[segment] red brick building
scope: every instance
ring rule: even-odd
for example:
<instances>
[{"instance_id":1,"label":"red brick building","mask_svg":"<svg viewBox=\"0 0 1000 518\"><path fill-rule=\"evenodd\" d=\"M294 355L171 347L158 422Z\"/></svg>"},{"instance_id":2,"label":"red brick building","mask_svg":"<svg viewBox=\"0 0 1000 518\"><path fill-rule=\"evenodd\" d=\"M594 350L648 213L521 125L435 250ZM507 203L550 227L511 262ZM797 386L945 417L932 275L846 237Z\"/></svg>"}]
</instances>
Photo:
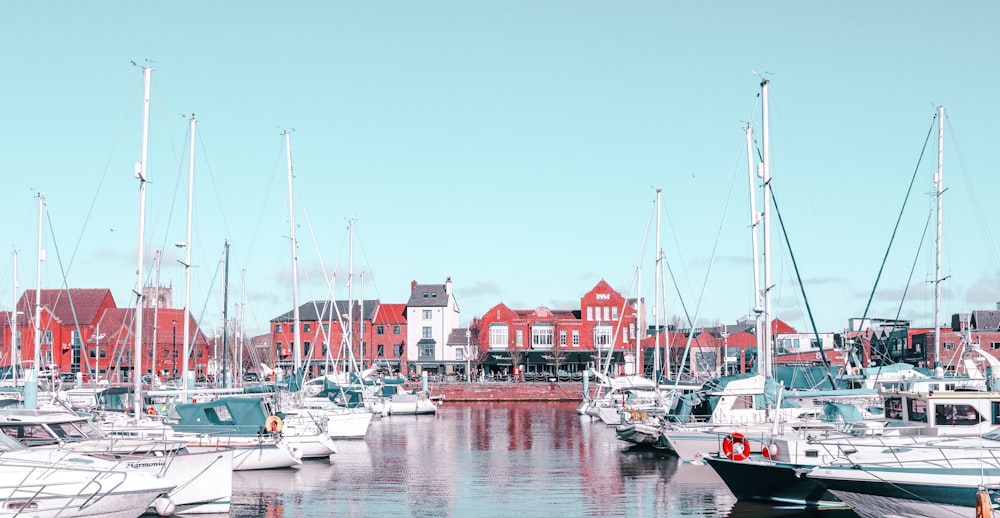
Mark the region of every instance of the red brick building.
<instances>
[{"instance_id":1,"label":"red brick building","mask_svg":"<svg viewBox=\"0 0 1000 518\"><path fill-rule=\"evenodd\" d=\"M552 310L543 306L532 310L512 309L501 302L472 323L473 335L478 337L478 363L489 374L516 374L522 371L533 372L581 372L591 366L608 363L615 374L625 373L626 365L634 365L638 341L644 338L645 322L640 320L644 312L640 301L625 298L603 279L582 297L579 309Z\"/></svg>"},{"instance_id":2,"label":"red brick building","mask_svg":"<svg viewBox=\"0 0 1000 518\"><path fill-rule=\"evenodd\" d=\"M108 379L113 382L131 379L134 345L133 335L134 308L118 308L109 289L45 289L38 291L39 368L45 371L61 373L83 373L86 379ZM154 312L148 309L143 312L143 371L154 371L153 350L156 347L155 370L167 376L180 371L180 351L183 341L183 309L161 308ZM14 320L9 311L0 313L0 328L2 332L2 355L0 367L8 370L17 362L23 369L32 367L35 350L35 322L36 290L26 290L17 302ZM197 322L190 321L193 349L189 370L203 373L208 361L205 337L198 331Z\"/></svg>"},{"instance_id":3,"label":"red brick building","mask_svg":"<svg viewBox=\"0 0 1000 518\"><path fill-rule=\"evenodd\" d=\"M319 375L328 369L346 369L352 361L360 368L367 368L374 364L384 365L394 370L403 370L405 362L405 347L407 329L404 310L406 304L382 304L379 300L349 301L340 300L335 303L328 300L308 302L299 306L299 319L302 361L308 377ZM290 311L271 320L270 342L276 355L276 366L290 373L294 365L294 313Z\"/></svg>"}]
</instances>

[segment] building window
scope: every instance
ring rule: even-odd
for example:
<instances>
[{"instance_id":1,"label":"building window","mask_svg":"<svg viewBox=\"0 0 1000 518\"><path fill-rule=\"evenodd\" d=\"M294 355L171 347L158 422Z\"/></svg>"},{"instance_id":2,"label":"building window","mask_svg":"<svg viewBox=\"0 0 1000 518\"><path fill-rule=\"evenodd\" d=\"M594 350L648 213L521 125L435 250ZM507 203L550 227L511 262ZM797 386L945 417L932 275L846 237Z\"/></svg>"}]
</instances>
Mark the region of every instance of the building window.
<instances>
[{"instance_id":1,"label":"building window","mask_svg":"<svg viewBox=\"0 0 1000 518\"><path fill-rule=\"evenodd\" d=\"M519 329L515 331L515 347L523 347L524 345L524 334L523 330Z\"/></svg>"},{"instance_id":2,"label":"building window","mask_svg":"<svg viewBox=\"0 0 1000 518\"><path fill-rule=\"evenodd\" d=\"M394 345L394 349L395 357L400 359L403 355L404 344L397 344L399 345Z\"/></svg>"},{"instance_id":3,"label":"building window","mask_svg":"<svg viewBox=\"0 0 1000 518\"><path fill-rule=\"evenodd\" d=\"M383 335L385 334L385 330L383 325L378 325L377 328L377 334L379 335Z\"/></svg>"},{"instance_id":4,"label":"building window","mask_svg":"<svg viewBox=\"0 0 1000 518\"><path fill-rule=\"evenodd\" d=\"M275 324L275 333L280 333L282 332L282 328L281 324Z\"/></svg>"},{"instance_id":5,"label":"building window","mask_svg":"<svg viewBox=\"0 0 1000 518\"><path fill-rule=\"evenodd\" d=\"M954 350L954 342L943 342L943 349L946 350Z\"/></svg>"},{"instance_id":6,"label":"building window","mask_svg":"<svg viewBox=\"0 0 1000 518\"><path fill-rule=\"evenodd\" d=\"M308 323L303 323L303 332L306 333L310 332L310 324Z\"/></svg>"},{"instance_id":7,"label":"building window","mask_svg":"<svg viewBox=\"0 0 1000 518\"><path fill-rule=\"evenodd\" d=\"M595 309L591 306L587 306L587 320L591 322L594 318L594 313L593 309Z\"/></svg>"},{"instance_id":8,"label":"building window","mask_svg":"<svg viewBox=\"0 0 1000 518\"><path fill-rule=\"evenodd\" d=\"M553 339L554 329L550 326L532 326L532 346L536 348L551 348L553 344Z\"/></svg>"},{"instance_id":9,"label":"building window","mask_svg":"<svg viewBox=\"0 0 1000 518\"><path fill-rule=\"evenodd\" d=\"M456 351L456 360L459 361L463 361L465 360L464 356L464 352L462 348L457 348Z\"/></svg>"},{"instance_id":10,"label":"building window","mask_svg":"<svg viewBox=\"0 0 1000 518\"><path fill-rule=\"evenodd\" d=\"M377 356L380 357L384 357L384 345L380 343L377 347Z\"/></svg>"},{"instance_id":11,"label":"building window","mask_svg":"<svg viewBox=\"0 0 1000 518\"><path fill-rule=\"evenodd\" d=\"M613 306L611 309L611 319L615 321L617 321L619 317L619 313L618 308L617 306Z\"/></svg>"},{"instance_id":12,"label":"building window","mask_svg":"<svg viewBox=\"0 0 1000 518\"><path fill-rule=\"evenodd\" d=\"M80 330L74 328L71 332L71 345L78 347L82 346L82 342ZM46 334L51 333L47 329ZM51 341L51 336L50 339Z\"/></svg>"},{"instance_id":13,"label":"building window","mask_svg":"<svg viewBox=\"0 0 1000 518\"><path fill-rule=\"evenodd\" d=\"M424 326L422 329L422 338L432 338L432 327L428 326Z\"/></svg>"},{"instance_id":14,"label":"building window","mask_svg":"<svg viewBox=\"0 0 1000 518\"><path fill-rule=\"evenodd\" d=\"M623 337L623 341L626 343L629 342L629 328L630 327L626 326L622 328Z\"/></svg>"},{"instance_id":15,"label":"building window","mask_svg":"<svg viewBox=\"0 0 1000 518\"><path fill-rule=\"evenodd\" d=\"M1000 349L1000 342L991 342L990 345L990 349L992 350L996 350Z\"/></svg>"},{"instance_id":16,"label":"building window","mask_svg":"<svg viewBox=\"0 0 1000 518\"><path fill-rule=\"evenodd\" d=\"M597 348L604 348L608 347L612 344L611 337L612 339L611 326L607 325L599 325L594 327L594 343Z\"/></svg>"},{"instance_id":17,"label":"building window","mask_svg":"<svg viewBox=\"0 0 1000 518\"><path fill-rule=\"evenodd\" d=\"M311 350L311 343L307 341L303 343L304 350L303 355L303 357L308 358L310 357L312 351Z\"/></svg>"},{"instance_id":18,"label":"building window","mask_svg":"<svg viewBox=\"0 0 1000 518\"><path fill-rule=\"evenodd\" d=\"M561 346L566 346L567 344L567 334L565 330L561 330L560 333L560 337L559 342Z\"/></svg>"},{"instance_id":19,"label":"building window","mask_svg":"<svg viewBox=\"0 0 1000 518\"><path fill-rule=\"evenodd\" d=\"M329 333L330 329L330 324L328 323L324 323L323 322L322 327L324 333Z\"/></svg>"},{"instance_id":20,"label":"building window","mask_svg":"<svg viewBox=\"0 0 1000 518\"><path fill-rule=\"evenodd\" d=\"M282 356L282 346L281 342L276 342L275 347L275 351L278 356Z\"/></svg>"},{"instance_id":21,"label":"building window","mask_svg":"<svg viewBox=\"0 0 1000 518\"><path fill-rule=\"evenodd\" d=\"M42 340L43 345L44 344L52 344L53 342L53 335L52 330L46 329L44 332Z\"/></svg>"},{"instance_id":22,"label":"building window","mask_svg":"<svg viewBox=\"0 0 1000 518\"><path fill-rule=\"evenodd\" d=\"M490 348L495 349L506 349L508 344L508 327L505 325L490 325Z\"/></svg>"},{"instance_id":23,"label":"building window","mask_svg":"<svg viewBox=\"0 0 1000 518\"><path fill-rule=\"evenodd\" d=\"M428 309L424 309L426 310L422 310L422 319L427 320L431 319L432 317L432 310Z\"/></svg>"},{"instance_id":24,"label":"building window","mask_svg":"<svg viewBox=\"0 0 1000 518\"><path fill-rule=\"evenodd\" d=\"M22 331L17 329L15 342L17 346L17 347L21 347L22 343Z\"/></svg>"},{"instance_id":25,"label":"building window","mask_svg":"<svg viewBox=\"0 0 1000 518\"><path fill-rule=\"evenodd\" d=\"M435 346L434 342L429 344L421 344L419 350L419 359L424 361L429 360L434 360Z\"/></svg>"},{"instance_id":26,"label":"building window","mask_svg":"<svg viewBox=\"0 0 1000 518\"><path fill-rule=\"evenodd\" d=\"M322 346L321 351L324 358L329 355L329 343L325 341L322 344Z\"/></svg>"},{"instance_id":27,"label":"building window","mask_svg":"<svg viewBox=\"0 0 1000 518\"><path fill-rule=\"evenodd\" d=\"M580 345L580 338L579 331L575 329L572 333L572 343L573 347L579 347Z\"/></svg>"},{"instance_id":28,"label":"building window","mask_svg":"<svg viewBox=\"0 0 1000 518\"><path fill-rule=\"evenodd\" d=\"M396 325L393 329L393 335L399 335L400 333L400 326Z\"/></svg>"}]
</instances>

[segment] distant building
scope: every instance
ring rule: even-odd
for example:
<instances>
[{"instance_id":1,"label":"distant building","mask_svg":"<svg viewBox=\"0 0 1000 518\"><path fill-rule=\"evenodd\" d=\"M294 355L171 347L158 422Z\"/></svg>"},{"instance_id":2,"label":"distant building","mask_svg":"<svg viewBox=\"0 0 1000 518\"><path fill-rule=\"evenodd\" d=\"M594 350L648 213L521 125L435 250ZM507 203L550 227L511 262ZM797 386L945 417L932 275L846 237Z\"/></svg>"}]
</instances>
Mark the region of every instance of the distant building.
<instances>
[{"instance_id":1,"label":"distant building","mask_svg":"<svg viewBox=\"0 0 1000 518\"><path fill-rule=\"evenodd\" d=\"M450 277L442 284L421 284L414 280L411 284L411 293L405 307L405 313L407 325L406 355L407 369L410 374L418 374L425 371L440 373L452 372L456 365L465 363L460 348L447 346L447 342L453 331L459 328L459 309L453 293L452 281Z\"/></svg>"}]
</instances>

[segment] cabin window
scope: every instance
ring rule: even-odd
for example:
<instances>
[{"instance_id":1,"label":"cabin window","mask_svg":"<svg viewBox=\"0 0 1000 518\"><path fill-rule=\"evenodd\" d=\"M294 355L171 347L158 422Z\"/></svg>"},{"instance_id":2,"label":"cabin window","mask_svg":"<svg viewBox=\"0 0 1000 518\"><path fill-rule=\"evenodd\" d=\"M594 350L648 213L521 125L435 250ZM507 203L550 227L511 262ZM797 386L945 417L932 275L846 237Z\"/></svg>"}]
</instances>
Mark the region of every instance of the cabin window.
<instances>
[{"instance_id":1,"label":"cabin window","mask_svg":"<svg viewBox=\"0 0 1000 518\"><path fill-rule=\"evenodd\" d=\"M927 412L928 408L927 402L923 400L908 400L907 403L909 420L915 422L920 422L924 423L928 422Z\"/></svg>"},{"instance_id":2,"label":"cabin window","mask_svg":"<svg viewBox=\"0 0 1000 518\"><path fill-rule=\"evenodd\" d=\"M992 402L992 424L996 425L1000 425L1000 402Z\"/></svg>"},{"instance_id":3,"label":"cabin window","mask_svg":"<svg viewBox=\"0 0 1000 518\"><path fill-rule=\"evenodd\" d=\"M903 419L901 398L895 397L891 398L887 398L885 402L885 414L888 419Z\"/></svg>"},{"instance_id":4,"label":"cabin window","mask_svg":"<svg viewBox=\"0 0 1000 518\"><path fill-rule=\"evenodd\" d=\"M968 426L973 425L978 425L982 420L979 414L973 406L966 404L940 404L936 406L935 415L935 424L940 425Z\"/></svg>"}]
</instances>

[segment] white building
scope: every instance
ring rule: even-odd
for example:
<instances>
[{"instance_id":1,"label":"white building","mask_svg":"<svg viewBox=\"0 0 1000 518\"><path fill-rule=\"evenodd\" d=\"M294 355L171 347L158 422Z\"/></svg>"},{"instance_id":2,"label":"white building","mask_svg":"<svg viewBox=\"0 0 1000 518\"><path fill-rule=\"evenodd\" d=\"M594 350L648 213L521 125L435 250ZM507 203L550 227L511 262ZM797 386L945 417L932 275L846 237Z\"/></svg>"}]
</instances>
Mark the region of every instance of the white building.
<instances>
[{"instance_id":1,"label":"white building","mask_svg":"<svg viewBox=\"0 0 1000 518\"><path fill-rule=\"evenodd\" d=\"M443 371L445 362L452 364L465 358L458 358L458 348L446 346L449 335L459 326L459 310L453 294L452 282L449 277L444 284L420 284L414 280L411 284L411 295L406 306L407 333L406 350L407 363L411 374L418 374L425 370L436 372Z\"/></svg>"}]
</instances>

